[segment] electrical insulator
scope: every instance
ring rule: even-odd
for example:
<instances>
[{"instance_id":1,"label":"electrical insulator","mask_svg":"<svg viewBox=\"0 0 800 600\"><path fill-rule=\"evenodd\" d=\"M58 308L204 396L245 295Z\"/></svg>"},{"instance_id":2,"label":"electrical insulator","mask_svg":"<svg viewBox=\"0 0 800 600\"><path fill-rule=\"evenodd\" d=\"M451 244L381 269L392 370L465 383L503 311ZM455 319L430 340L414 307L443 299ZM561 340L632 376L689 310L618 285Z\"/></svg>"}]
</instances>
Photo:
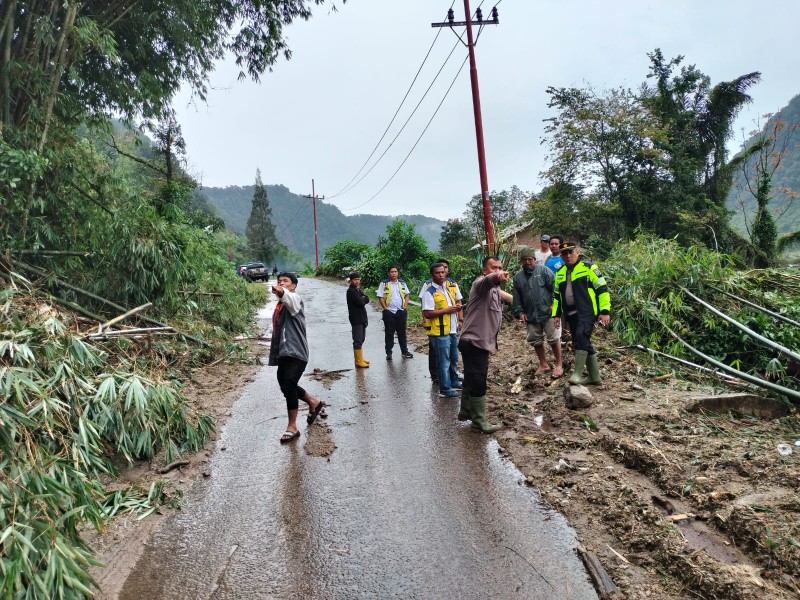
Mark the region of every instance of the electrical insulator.
<instances>
[{"instance_id":1,"label":"electrical insulator","mask_svg":"<svg viewBox=\"0 0 800 600\"><path fill-rule=\"evenodd\" d=\"M477 20L480 22L482 22L483 18L482 12L480 8L477 8L476 12Z\"/></svg>"},{"instance_id":2,"label":"electrical insulator","mask_svg":"<svg viewBox=\"0 0 800 600\"><path fill-rule=\"evenodd\" d=\"M452 23L454 20L454 12L452 8L448 10L448 14L447 17L449 22Z\"/></svg>"},{"instance_id":3,"label":"electrical insulator","mask_svg":"<svg viewBox=\"0 0 800 600\"><path fill-rule=\"evenodd\" d=\"M498 21L498 12L496 6L492 8L491 17L492 15L492 20L497 21Z\"/></svg>"}]
</instances>

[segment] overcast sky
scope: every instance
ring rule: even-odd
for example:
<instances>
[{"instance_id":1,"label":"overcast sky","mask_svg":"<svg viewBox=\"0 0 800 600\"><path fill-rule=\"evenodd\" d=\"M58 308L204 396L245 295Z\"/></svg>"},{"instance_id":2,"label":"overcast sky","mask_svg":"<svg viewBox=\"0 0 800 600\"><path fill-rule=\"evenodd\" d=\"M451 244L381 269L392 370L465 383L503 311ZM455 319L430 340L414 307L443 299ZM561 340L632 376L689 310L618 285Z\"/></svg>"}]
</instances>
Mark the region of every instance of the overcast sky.
<instances>
[{"instance_id":1,"label":"overcast sky","mask_svg":"<svg viewBox=\"0 0 800 600\"><path fill-rule=\"evenodd\" d=\"M238 72L232 60L220 64L211 78L212 89L206 104L192 102L188 90L178 96L175 105L187 144L190 170L207 186L252 185L258 167L266 184L281 184L298 194L311 194L311 179L315 178L316 192L348 214L422 214L443 219L461 216L470 197L480 191L468 64L464 67L433 121L402 168L381 193L370 200L383 187L415 144L454 78L468 50L460 44L414 116L380 162L356 187L336 197L361 167L390 122L438 31L442 31L407 101L372 161L384 152L421 97L458 39L450 29L431 29L431 22L444 20L452 0L350 0L335 13L322 6L309 22L298 22L287 29L293 59L281 61L258 83L236 81ZM500 0L500 25L485 27L476 48L490 190L518 187L535 192L543 186L538 174L544 169L543 120L551 115L545 91L548 86L638 87L648 74L648 53L659 46L667 58L683 55L716 83L758 70L763 81L750 89L754 101L740 116L736 130L753 131L758 116L779 110L800 92L800 54L797 49L800 5L796 0ZM456 20L464 20L463 0L455 0ZM482 7L487 17L493 3L485 1ZM470 1L473 12L481 0Z\"/></svg>"}]
</instances>

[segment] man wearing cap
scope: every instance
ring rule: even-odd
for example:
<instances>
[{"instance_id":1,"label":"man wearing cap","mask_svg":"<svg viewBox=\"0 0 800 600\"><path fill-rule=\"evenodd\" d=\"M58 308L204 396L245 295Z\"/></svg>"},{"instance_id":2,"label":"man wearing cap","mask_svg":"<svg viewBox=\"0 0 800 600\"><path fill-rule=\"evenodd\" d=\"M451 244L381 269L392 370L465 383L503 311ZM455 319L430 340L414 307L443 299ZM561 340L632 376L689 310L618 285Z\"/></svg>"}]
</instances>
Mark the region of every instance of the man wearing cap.
<instances>
[{"instance_id":1,"label":"man wearing cap","mask_svg":"<svg viewBox=\"0 0 800 600\"><path fill-rule=\"evenodd\" d=\"M550 239L550 235L545 234L541 236L540 243L540 249L535 251L534 257L537 264L545 266L547 261L552 255L549 244Z\"/></svg>"},{"instance_id":2,"label":"man wearing cap","mask_svg":"<svg viewBox=\"0 0 800 600\"><path fill-rule=\"evenodd\" d=\"M348 311L348 315L352 330L353 348L355 368L369 368L369 361L364 360L362 347L365 339L365 331L368 324L367 312L365 307L369 302L369 297L360 290L360 274L356 272L352 272L348 277L350 284L346 293L346 298Z\"/></svg>"},{"instance_id":3,"label":"man wearing cap","mask_svg":"<svg viewBox=\"0 0 800 600\"><path fill-rule=\"evenodd\" d=\"M597 354L590 340L595 321L599 320L602 326L606 327L610 320L611 302L607 284L599 268L581 256L580 250L576 242L567 242L561 245L561 255L565 264L555 275L555 294L552 311L554 325L559 328L562 316L567 320L572 334L575 351L575 369L568 381L572 384L597 384L601 383ZM584 367L588 370L588 377L582 378Z\"/></svg>"},{"instance_id":4,"label":"man wearing cap","mask_svg":"<svg viewBox=\"0 0 800 600\"><path fill-rule=\"evenodd\" d=\"M515 274L513 280L513 302L512 306L515 316L527 325L527 340L533 347L539 361L539 367L535 375L550 373L553 379L563 376L561 344L561 329L555 327L551 316L555 277L551 270L535 261L533 248L521 247L519 254L522 269ZM553 368L548 364L544 342L550 345L554 358Z\"/></svg>"},{"instance_id":5,"label":"man wearing cap","mask_svg":"<svg viewBox=\"0 0 800 600\"><path fill-rule=\"evenodd\" d=\"M394 337L396 333L401 352L402 358L413 358L413 354L408 351L407 342L407 307L411 296L406 282L398 278L399 272L397 266L390 266L387 271L388 278L382 281L379 286L376 294L383 310L382 317L385 329L385 348L387 361L392 360L392 352L394 344Z\"/></svg>"}]
</instances>

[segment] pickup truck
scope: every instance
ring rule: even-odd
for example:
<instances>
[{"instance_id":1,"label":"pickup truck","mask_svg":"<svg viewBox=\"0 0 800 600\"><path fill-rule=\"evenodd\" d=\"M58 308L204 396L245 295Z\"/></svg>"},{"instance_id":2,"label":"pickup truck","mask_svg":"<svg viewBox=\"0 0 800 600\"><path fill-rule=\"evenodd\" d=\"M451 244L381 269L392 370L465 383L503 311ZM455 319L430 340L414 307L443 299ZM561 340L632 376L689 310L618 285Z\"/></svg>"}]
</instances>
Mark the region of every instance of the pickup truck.
<instances>
[{"instance_id":1,"label":"pickup truck","mask_svg":"<svg viewBox=\"0 0 800 600\"><path fill-rule=\"evenodd\" d=\"M258 280L267 281L269 278L269 271L263 263L257 262L245 264L241 274L249 280L252 281Z\"/></svg>"}]
</instances>

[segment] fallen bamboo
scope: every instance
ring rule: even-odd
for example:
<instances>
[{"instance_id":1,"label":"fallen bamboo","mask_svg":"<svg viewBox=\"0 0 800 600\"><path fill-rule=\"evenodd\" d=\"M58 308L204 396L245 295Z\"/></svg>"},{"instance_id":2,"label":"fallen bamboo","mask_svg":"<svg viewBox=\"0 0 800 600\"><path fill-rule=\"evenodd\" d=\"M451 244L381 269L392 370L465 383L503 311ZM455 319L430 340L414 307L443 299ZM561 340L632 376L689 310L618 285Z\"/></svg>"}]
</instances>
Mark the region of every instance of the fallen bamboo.
<instances>
[{"instance_id":1,"label":"fallen bamboo","mask_svg":"<svg viewBox=\"0 0 800 600\"><path fill-rule=\"evenodd\" d=\"M681 343L689 350L696 355L702 358L707 362L714 365L720 369L734 375L740 379L747 381L755 385L778 393L800 401L800 392L764 380L733 368L701 352L686 342L668 326L664 326L671 336Z\"/></svg>"},{"instance_id":2,"label":"fallen bamboo","mask_svg":"<svg viewBox=\"0 0 800 600\"><path fill-rule=\"evenodd\" d=\"M62 280L56 277L50 279L57 285L84 295L113 308L124 312L128 309L111 301ZM42 277L49 277L46 272L22 261L16 260L14 262L26 270ZM207 342L184 332L176 329L177 333L186 339L207 347L210 346ZM145 316L139 316L144 321L162 327L167 327L167 325L156 320Z\"/></svg>"},{"instance_id":3,"label":"fallen bamboo","mask_svg":"<svg viewBox=\"0 0 800 600\"><path fill-rule=\"evenodd\" d=\"M223 293L215 292L190 291L190 290L178 290L178 293L185 295L194 295L209 296L220 297L224 295Z\"/></svg>"},{"instance_id":4,"label":"fallen bamboo","mask_svg":"<svg viewBox=\"0 0 800 600\"><path fill-rule=\"evenodd\" d=\"M153 303L149 302L145 304L130 310L121 315L110 320L98 326L98 333L102 333L104 329L105 329L116 323L121 321L128 317L144 310L151 307Z\"/></svg>"},{"instance_id":5,"label":"fallen bamboo","mask_svg":"<svg viewBox=\"0 0 800 600\"><path fill-rule=\"evenodd\" d=\"M685 366L711 374L716 375L731 381L737 381L735 377L723 372L714 370L681 358L653 349L643 345L637 344L638 345L618 346L617 349L634 349L651 353L658 356L677 362Z\"/></svg>"},{"instance_id":6,"label":"fallen bamboo","mask_svg":"<svg viewBox=\"0 0 800 600\"><path fill-rule=\"evenodd\" d=\"M719 288L712 286L711 287L715 290L750 307L755 308L777 319L798 327L800 327L800 322L798 322L785 316L770 310Z\"/></svg>"},{"instance_id":7,"label":"fallen bamboo","mask_svg":"<svg viewBox=\"0 0 800 600\"><path fill-rule=\"evenodd\" d=\"M49 256L77 256L88 257L92 256L92 253L87 251L70 251L48 250L15 250L7 249L7 253L13 254Z\"/></svg>"},{"instance_id":8,"label":"fallen bamboo","mask_svg":"<svg viewBox=\"0 0 800 600\"><path fill-rule=\"evenodd\" d=\"M177 333L175 329L168 326L163 327L143 328L138 328L99 332L91 333L83 336L88 339L98 339L112 337L120 337L138 335L147 335L157 333Z\"/></svg>"},{"instance_id":9,"label":"fallen bamboo","mask_svg":"<svg viewBox=\"0 0 800 600\"><path fill-rule=\"evenodd\" d=\"M755 332L701 299L685 288L681 287L681 290L708 310L731 324L751 337L757 340L767 346L797 361L800 361L800 354L789 349Z\"/></svg>"}]
</instances>

